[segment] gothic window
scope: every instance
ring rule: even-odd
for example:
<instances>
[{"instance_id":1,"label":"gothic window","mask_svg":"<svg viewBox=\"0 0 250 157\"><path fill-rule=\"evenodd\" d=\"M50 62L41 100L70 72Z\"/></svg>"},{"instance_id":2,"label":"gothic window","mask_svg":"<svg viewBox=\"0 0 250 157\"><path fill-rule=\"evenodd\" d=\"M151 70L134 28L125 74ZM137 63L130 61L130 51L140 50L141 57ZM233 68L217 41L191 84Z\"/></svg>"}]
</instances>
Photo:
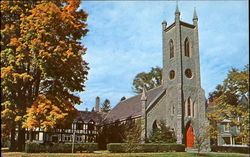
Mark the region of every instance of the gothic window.
<instances>
[{"instance_id":1,"label":"gothic window","mask_svg":"<svg viewBox=\"0 0 250 157\"><path fill-rule=\"evenodd\" d=\"M157 121L155 120L153 124L153 130L156 130L158 128L157 125Z\"/></svg>"},{"instance_id":2,"label":"gothic window","mask_svg":"<svg viewBox=\"0 0 250 157\"><path fill-rule=\"evenodd\" d=\"M174 79L175 75L175 71L173 70L171 70L169 74L169 76L170 80Z\"/></svg>"},{"instance_id":3,"label":"gothic window","mask_svg":"<svg viewBox=\"0 0 250 157\"><path fill-rule=\"evenodd\" d=\"M174 46L172 38L169 42L170 54L170 59L174 57Z\"/></svg>"},{"instance_id":4,"label":"gothic window","mask_svg":"<svg viewBox=\"0 0 250 157\"><path fill-rule=\"evenodd\" d=\"M188 98L187 111L188 109L187 113L188 111L188 116L191 116L191 102L190 98Z\"/></svg>"},{"instance_id":5,"label":"gothic window","mask_svg":"<svg viewBox=\"0 0 250 157\"><path fill-rule=\"evenodd\" d=\"M195 103L192 103L192 116L195 117L194 115L195 111L194 107L195 109Z\"/></svg>"},{"instance_id":6,"label":"gothic window","mask_svg":"<svg viewBox=\"0 0 250 157\"><path fill-rule=\"evenodd\" d=\"M175 106L173 104L172 113L173 114L174 114Z\"/></svg>"},{"instance_id":7,"label":"gothic window","mask_svg":"<svg viewBox=\"0 0 250 157\"><path fill-rule=\"evenodd\" d=\"M184 48L185 56L190 57L190 46L188 38L186 38L184 42L184 46L185 50Z\"/></svg>"}]
</instances>

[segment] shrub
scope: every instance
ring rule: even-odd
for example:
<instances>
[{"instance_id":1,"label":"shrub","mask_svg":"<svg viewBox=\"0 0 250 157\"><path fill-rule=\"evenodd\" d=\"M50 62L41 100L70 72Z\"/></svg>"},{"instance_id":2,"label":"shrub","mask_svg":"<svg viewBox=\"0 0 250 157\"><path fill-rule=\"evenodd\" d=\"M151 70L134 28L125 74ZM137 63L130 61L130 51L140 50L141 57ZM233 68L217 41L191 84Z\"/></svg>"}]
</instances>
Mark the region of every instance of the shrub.
<instances>
[{"instance_id":1,"label":"shrub","mask_svg":"<svg viewBox=\"0 0 250 157\"><path fill-rule=\"evenodd\" d=\"M72 143L53 143L55 144L49 143L42 143L44 144L38 143L26 143L25 148L25 152L30 153L38 153L42 152L55 153L71 153L72 151ZM98 149L98 144L96 143L75 143L74 146L74 152L78 151L82 152L83 151L89 152L93 152L93 151Z\"/></svg>"},{"instance_id":2,"label":"shrub","mask_svg":"<svg viewBox=\"0 0 250 157\"><path fill-rule=\"evenodd\" d=\"M78 151L83 152L81 151L92 152L98 149L98 144L96 143L76 143L75 146L75 150Z\"/></svg>"},{"instance_id":3,"label":"shrub","mask_svg":"<svg viewBox=\"0 0 250 157\"><path fill-rule=\"evenodd\" d=\"M185 151L185 146L180 144L168 143L146 143L144 144L136 144L138 145L138 149L134 152L173 152L173 151L177 152L181 152ZM126 145L126 143L111 143L107 145L107 149L111 152L116 153L121 153L126 151L125 147Z\"/></svg>"},{"instance_id":4,"label":"shrub","mask_svg":"<svg viewBox=\"0 0 250 157\"><path fill-rule=\"evenodd\" d=\"M111 152L117 153L120 152L122 153L125 152L125 147L126 143L109 143L111 144L107 144L107 149Z\"/></svg>"},{"instance_id":5,"label":"shrub","mask_svg":"<svg viewBox=\"0 0 250 157\"><path fill-rule=\"evenodd\" d=\"M165 122L163 121L155 121L154 124L155 128L153 128L153 130L148 140L150 141L148 142L164 143L172 143L176 142L176 137L174 131L171 130L170 127L166 126ZM159 123L159 124L156 123L160 122Z\"/></svg>"},{"instance_id":6,"label":"shrub","mask_svg":"<svg viewBox=\"0 0 250 157\"><path fill-rule=\"evenodd\" d=\"M4 141L1 141L1 147L10 147L10 141L8 140Z\"/></svg>"},{"instance_id":7,"label":"shrub","mask_svg":"<svg viewBox=\"0 0 250 157\"><path fill-rule=\"evenodd\" d=\"M241 147L227 146L211 146L211 150L215 152L228 152L243 153L250 153L249 149L249 145L248 147Z\"/></svg>"}]
</instances>

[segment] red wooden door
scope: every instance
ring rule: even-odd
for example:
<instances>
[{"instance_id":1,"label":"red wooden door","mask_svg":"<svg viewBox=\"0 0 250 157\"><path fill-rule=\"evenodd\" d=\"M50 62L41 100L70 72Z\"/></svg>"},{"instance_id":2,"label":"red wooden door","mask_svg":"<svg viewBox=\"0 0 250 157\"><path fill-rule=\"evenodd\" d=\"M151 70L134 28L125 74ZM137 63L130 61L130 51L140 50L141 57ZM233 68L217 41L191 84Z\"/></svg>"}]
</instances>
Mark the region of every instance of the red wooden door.
<instances>
[{"instance_id":1,"label":"red wooden door","mask_svg":"<svg viewBox=\"0 0 250 157\"><path fill-rule=\"evenodd\" d=\"M189 126L189 127L186 134L186 147L193 147L194 145L194 137L193 130L192 126Z\"/></svg>"}]
</instances>

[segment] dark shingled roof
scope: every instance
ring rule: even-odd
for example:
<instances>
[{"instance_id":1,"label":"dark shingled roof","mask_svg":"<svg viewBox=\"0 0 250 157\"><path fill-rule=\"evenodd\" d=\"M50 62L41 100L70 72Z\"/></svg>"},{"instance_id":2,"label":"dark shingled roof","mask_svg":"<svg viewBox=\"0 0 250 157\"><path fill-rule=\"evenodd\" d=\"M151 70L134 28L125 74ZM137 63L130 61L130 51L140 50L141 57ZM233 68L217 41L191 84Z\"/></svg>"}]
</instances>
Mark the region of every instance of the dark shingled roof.
<instances>
[{"instance_id":1,"label":"dark shingled roof","mask_svg":"<svg viewBox=\"0 0 250 157\"><path fill-rule=\"evenodd\" d=\"M126 119L130 117L134 117L141 116L141 94L134 96L124 100L118 103L108 114L105 118L104 120L108 122L113 122L118 120L122 120ZM161 94L164 90L162 86L155 88L146 92L147 100L147 105L151 104L152 101L155 101L159 94Z\"/></svg>"},{"instance_id":2,"label":"dark shingled roof","mask_svg":"<svg viewBox=\"0 0 250 157\"><path fill-rule=\"evenodd\" d=\"M102 112L98 112L82 111L78 111L79 115L74 121L85 121L83 122L87 123L92 120L96 123L99 124L101 123L103 119L106 115L107 114Z\"/></svg>"}]
</instances>

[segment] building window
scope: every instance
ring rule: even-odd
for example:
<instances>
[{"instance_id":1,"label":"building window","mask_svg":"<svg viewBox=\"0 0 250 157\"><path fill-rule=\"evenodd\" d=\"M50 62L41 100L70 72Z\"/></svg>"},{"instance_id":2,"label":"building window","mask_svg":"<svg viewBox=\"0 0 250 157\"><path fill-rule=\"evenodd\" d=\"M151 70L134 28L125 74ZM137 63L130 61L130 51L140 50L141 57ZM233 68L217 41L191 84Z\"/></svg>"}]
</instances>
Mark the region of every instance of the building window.
<instances>
[{"instance_id":1,"label":"building window","mask_svg":"<svg viewBox=\"0 0 250 157\"><path fill-rule=\"evenodd\" d=\"M192 103L192 116L195 117L194 112L195 114L195 103Z\"/></svg>"},{"instance_id":2,"label":"building window","mask_svg":"<svg viewBox=\"0 0 250 157\"><path fill-rule=\"evenodd\" d=\"M65 135L64 140L64 141L69 142L71 141L71 136L67 135Z\"/></svg>"},{"instance_id":3,"label":"building window","mask_svg":"<svg viewBox=\"0 0 250 157\"><path fill-rule=\"evenodd\" d=\"M191 78L192 77L192 73L191 69L186 69L185 72L185 74L187 78Z\"/></svg>"},{"instance_id":4,"label":"building window","mask_svg":"<svg viewBox=\"0 0 250 157\"><path fill-rule=\"evenodd\" d=\"M173 70L172 70L169 72L169 76L170 80L174 79L175 75L175 71Z\"/></svg>"},{"instance_id":5,"label":"building window","mask_svg":"<svg viewBox=\"0 0 250 157\"><path fill-rule=\"evenodd\" d=\"M191 116L191 103L190 98L188 98L188 102L187 106L188 112L188 116Z\"/></svg>"},{"instance_id":6,"label":"building window","mask_svg":"<svg viewBox=\"0 0 250 157\"><path fill-rule=\"evenodd\" d=\"M153 129L154 132L158 127L157 124L157 121L155 120L152 127Z\"/></svg>"},{"instance_id":7,"label":"building window","mask_svg":"<svg viewBox=\"0 0 250 157\"><path fill-rule=\"evenodd\" d=\"M172 38L169 42L170 54L170 59L174 57L174 46Z\"/></svg>"},{"instance_id":8,"label":"building window","mask_svg":"<svg viewBox=\"0 0 250 157\"><path fill-rule=\"evenodd\" d=\"M224 132L229 132L230 130L230 125L231 124L227 123L225 124L224 125Z\"/></svg>"},{"instance_id":9,"label":"building window","mask_svg":"<svg viewBox=\"0 0 250 157\"><path fill-rule=\"evenodd\" d=\"M88 123L88 130L92 130L90 131L94 130L94 122L92 121Z\"/></svg>"},{"instance_id":10,"label":"building window","mask_svg":"<svg viewBox=\"0 0 250 157\"><path fill-rule=\"evenodd\" d=\"M186 38L184 42L184 48L185 56L190 57L190 46L188 38Z\"/></svg>"},{"instance_id":11,"label":"building window","mask_svg":"<svg viewBox=\"0 0 250 157\"><path fill-rule=\"evenodd\" d=\"M76 126L77 131L78 130L82 130L83 128L83 124L81 123L77 123Z\"/></svg>"}]
</instances>

